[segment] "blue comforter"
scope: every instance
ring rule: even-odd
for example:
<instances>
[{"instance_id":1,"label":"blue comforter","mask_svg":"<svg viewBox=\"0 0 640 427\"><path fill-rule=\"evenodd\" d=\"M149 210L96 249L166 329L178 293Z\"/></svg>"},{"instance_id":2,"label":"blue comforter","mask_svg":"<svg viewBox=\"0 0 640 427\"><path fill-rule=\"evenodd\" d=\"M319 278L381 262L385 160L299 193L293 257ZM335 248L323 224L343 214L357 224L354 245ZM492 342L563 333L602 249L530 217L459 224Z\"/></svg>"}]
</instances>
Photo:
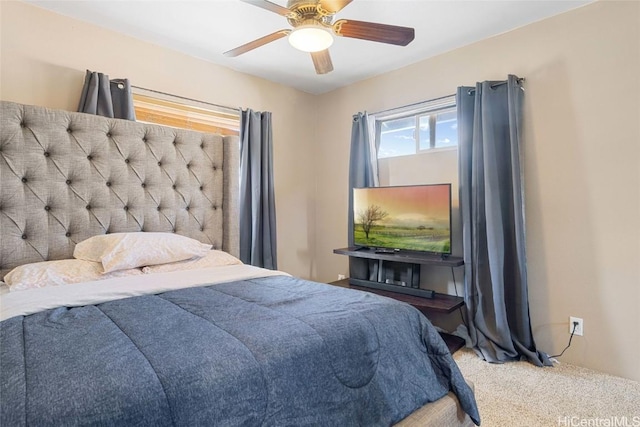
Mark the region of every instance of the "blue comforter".
<instances>
[{"instance_id":1,"label":"blue comforter","mask_svg":"<svg viewBox=\"0 0 640 427\"><path fill-rule=\"evenodd\" d=\"M477 424L479 419L474 397L437 332L425 317L409 305L367 293L320 284L284 276L277 276L180 290L81 307L53 309L30 315L10 318L0 323L0 426L30 425L253 426L365 426L394 424L430 400L435 401L453 389L465 410Z\"/></svg>"}]
</instances>

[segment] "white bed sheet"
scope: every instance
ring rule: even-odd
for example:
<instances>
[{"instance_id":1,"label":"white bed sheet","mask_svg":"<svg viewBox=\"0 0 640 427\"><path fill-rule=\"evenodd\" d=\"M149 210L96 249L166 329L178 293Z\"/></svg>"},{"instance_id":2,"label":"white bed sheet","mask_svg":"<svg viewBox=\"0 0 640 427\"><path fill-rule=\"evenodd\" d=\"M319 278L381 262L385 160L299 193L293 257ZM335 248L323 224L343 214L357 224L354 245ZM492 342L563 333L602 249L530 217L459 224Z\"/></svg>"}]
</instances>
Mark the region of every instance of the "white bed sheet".
<instances>
[{"instance_id":1,"label":"white bed sheet","mask_svg":"<svg viewBox=\"0 0 640 427\"><path fill-rule=\"evenodd\" d=\"M114 300L149 294L155 294L172 290L211 284L215 284L245 279L289 274L281 271L271 270L243 264L201 269L147 274L64 285L9 292L7 286L2 286L0 293L0 321L19 315L26 315L58 307L69 306L81 306L101 303Z\"/></svg>"}]
</instances>

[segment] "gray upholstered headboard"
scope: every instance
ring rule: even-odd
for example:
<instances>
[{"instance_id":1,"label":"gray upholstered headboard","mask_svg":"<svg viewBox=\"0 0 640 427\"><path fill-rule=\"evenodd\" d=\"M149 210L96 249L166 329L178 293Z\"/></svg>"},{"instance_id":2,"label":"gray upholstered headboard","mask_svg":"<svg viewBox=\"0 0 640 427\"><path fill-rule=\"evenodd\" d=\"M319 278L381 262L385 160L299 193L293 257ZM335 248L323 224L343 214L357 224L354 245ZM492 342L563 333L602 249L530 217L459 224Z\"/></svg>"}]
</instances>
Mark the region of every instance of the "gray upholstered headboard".
<instances>
[{"instance_id":1,"label":"gray upholstered headboard","mask_svg":"<svg viewBox=\"0 0 640 427\"><path fill-rule=\"evenodd\" d=\"M239 146L237 137L227 137L109 118L0 101L0 279L14 266L32 262L71 258L75 244L91 236L107 233L140 231L173 232L199 240L239 256L238 215Z\"/></svg>"}]
</instances>

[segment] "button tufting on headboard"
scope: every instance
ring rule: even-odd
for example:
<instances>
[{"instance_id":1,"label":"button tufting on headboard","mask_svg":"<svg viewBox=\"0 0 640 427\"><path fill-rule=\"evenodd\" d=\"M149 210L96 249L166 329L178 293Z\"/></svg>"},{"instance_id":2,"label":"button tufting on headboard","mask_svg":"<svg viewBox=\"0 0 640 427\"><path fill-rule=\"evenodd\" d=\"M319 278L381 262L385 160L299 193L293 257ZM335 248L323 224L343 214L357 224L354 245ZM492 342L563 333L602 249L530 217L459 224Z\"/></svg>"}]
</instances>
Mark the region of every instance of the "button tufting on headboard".
<instances>
[{"instance_id":1,"label":"button tufting on headboard","mask_svg":"<svg viewBox=\"0 0 640 427\"><path fill-rule=\"evenodd\" d=\"M0 278L15 266L25 263L70 258L76 243L96 234L139 231L176 232L211 244L238 256L238 139L96 116L0 101L1 148L0 165L0 205L2 209L0 216ZM217 208L221 206L231 206L230 210Z\"/></svg>"}]
</instances>

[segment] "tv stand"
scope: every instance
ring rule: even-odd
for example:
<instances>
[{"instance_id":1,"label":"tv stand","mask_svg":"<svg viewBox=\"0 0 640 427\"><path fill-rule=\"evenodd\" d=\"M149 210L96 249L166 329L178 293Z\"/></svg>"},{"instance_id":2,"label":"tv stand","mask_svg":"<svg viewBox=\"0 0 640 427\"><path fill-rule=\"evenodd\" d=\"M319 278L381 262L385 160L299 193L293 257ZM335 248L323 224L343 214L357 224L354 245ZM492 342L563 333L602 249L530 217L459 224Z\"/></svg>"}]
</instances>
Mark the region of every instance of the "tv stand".
<instances>
[{"instance_id":1,"label":"tv stand","mask_svg":"<svg viewBox=\"0 0 640 427\"><path fill-rule=\"evenodd\" d=\"M391 254L381 254L367 248L352 248L334 249L334 253L350 256L351 265L357 267L350 273L356 277L331 282L332 285L365 291L395 299L410 304L424 314L429 315L435 313L448 314L464 306L464 298L457 296L449 295L419 288L419 269L421 265L445 266L452 268L464 265L463 258L453 256L443 257L438 255L401 251ZM406 279L403 283L380 283L380 275L384 276L384 261L404 266ZM465 344L464 339L442 332L440 334L452 354ZM374 281L368 271L371 262L377 271L373 276ZM407 281L411 282L414 286L407 286Z\"/></svg>"},{"instance_id":2,"label":"tv stand","mask_svg":"<svg viewBox=\"0 0 640 427\"><path fill-rule=\"evenodd\" d=\"M420 288L420 265L444 266L453 268L464 264L462 258L458 257L411 251L398 251L392 250L382 252L374 248L349 247L340 249L334 249L334 253L348 256L352 259L361 260L361 272L348 280L351 285L373 288L384 291L395 292L425 298L434 298L435 294L433 290ZM370 262L377 264L371 268L362 264ZM394 277L387 277L389 271L394 271ZM401 276L397 279L397 273Z\"/></svg>"}]
</instances>

